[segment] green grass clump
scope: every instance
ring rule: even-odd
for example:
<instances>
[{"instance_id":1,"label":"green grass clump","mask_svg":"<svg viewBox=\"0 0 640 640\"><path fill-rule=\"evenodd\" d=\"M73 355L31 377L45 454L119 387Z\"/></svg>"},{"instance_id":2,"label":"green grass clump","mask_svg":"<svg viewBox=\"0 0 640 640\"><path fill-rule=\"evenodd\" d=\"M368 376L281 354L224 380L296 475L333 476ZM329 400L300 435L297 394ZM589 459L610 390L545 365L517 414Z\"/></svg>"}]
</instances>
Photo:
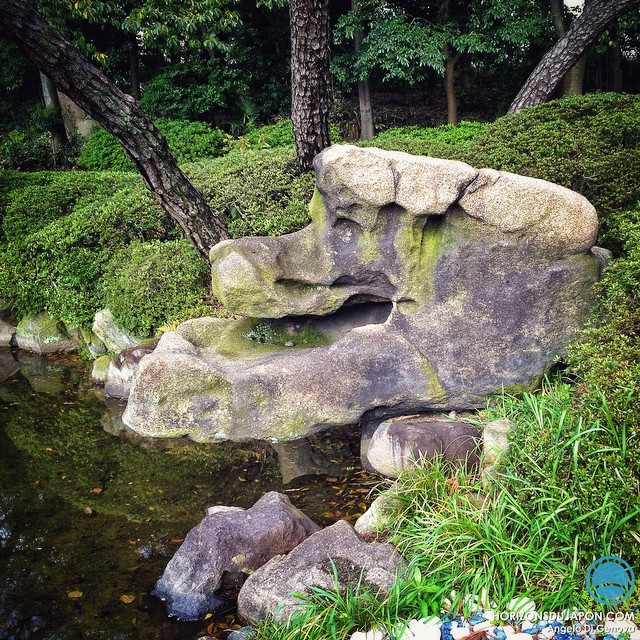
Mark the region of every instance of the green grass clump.
<instances>
[{"instance_id":1,"label":"green grass clump","mask_svg":"<svg viewBox=\"0 0 640 640\"><path fill-rule=\"evenodd\" d=\"M439 460L403 472L392 492L400 505L389 535L408 561L444 593L455 592L459 600L466 594L477 595L504 610L513 596L531 596L542 611L574 606L594 606L584 591L584 572L596 557L613 554L632 559L640 554L640 508L637 465L629 455L625 430L613 422L604 403L597 414L586 418L574 409L571 387L558 381L548 384L540 393L517 397L504 394L490 413L510 418L515 424L510 453L488 486L478 478Z\"/></svg>"},{"instance_id":2,"label":"green grass clump","mask_svg":"<svg viewBox=\"0 0 640 640\"><path fill-rule=\"evenodd\" d=\"M102 277L105 304L112 312L118 324L134 335L144 337L155 332L164 323L175 321L204 303L210 270L187 240L162 241L145 242L135 241L116 252L108 264Z\"/></svg>"}]
</instances>

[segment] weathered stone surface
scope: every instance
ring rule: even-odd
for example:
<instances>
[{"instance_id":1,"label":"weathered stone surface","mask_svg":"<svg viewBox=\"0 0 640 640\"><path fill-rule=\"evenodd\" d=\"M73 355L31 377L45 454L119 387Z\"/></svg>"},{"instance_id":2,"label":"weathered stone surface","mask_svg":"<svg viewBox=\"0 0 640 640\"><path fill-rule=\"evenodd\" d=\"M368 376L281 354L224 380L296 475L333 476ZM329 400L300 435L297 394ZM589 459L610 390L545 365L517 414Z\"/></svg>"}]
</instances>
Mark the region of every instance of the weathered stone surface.
<instances>
[{"instance_id":1,"label":"weathered stone surface","mask_svg":"<svg viewBox=\"0 0 640 640\"><path fill-rule=\"evenodd\" d=\"M472 425L464 422L430 421L424 420L403 420L383 422L374 433L367 449L367 459L371 468L382 475L393 478L398 477L403 470L414 465L415 461L421 458L430 459L440 455L445 459L466 462L470 466L478 462L477 450L480 433L478 429Z\"/></svg>"},{"instance_id":2,"label":"weathered stone surface","mask_svg":"<svg viewBox=\"0 0 640 640\"><path fill-rule=\"evenodd\" d=\"M293 507L286 496L270 491L246 511L219 511L207 516L193 529L189 532L183 543L169 563L155 588L155 595L166 601L169 615L185 620L194 620L203 616L207 611L215 609L218 600L216 593L222 584L225 573L252 573L275 555L287 553L310 535L318 531L319 527L300 511Z\"/></svg>"},{"instance_id":3,"label":"weathered stone surface","mask_svg":"<svg viewBox=\"0 0 640 640\"><path fill-rule=\"evenodd\" d=\"M16 327L0 319L0 347L7 348L16 345Z\"/></svg>"},{"instance_id":4,"label":"weathered stone surface","mask_svg":"<svg viewBox=\"0 0 640 640\"><path fill-rule=\"evenodd\" d=\"M592 284L599 278L600 263L590 249L598 231L595 210L581 195L543 181L487 170L478 171L465 164L372 149L336 145L316 158L317 189L310 205L312 224L299 232L276 238L247 238L219 243L211 250L213 287L218 298L235 314L250 317L240 320L196 319L179 326L176 331L163 336L155 352L141 363L123 419L130 427L148 436L189 436L199 441L260 439L292 440L326 428L433 410L463 410L483 405L486 394L534 387L589 315Z\"/></svg>"},{"instance_id":5,"label":"weathered stone surface","mask_svg":"<svg viewBox=\"0 0 640 640\"><path fill-rule=\"evenodd\" d=\"M248 623L255 623L269 615L273 615L277 621L286 621L301 602L291 593L307 593L311 585L331 590L335 589L332 560L336 568L340 585L350 584L354 586L360 579L363 586L382 593L388 591L402 562L402 558L390 544L366 543L359 537L351 525L344 521L339 521L333 525L309 537L286 556L276 556L250 576L241 589L238 598L238 615Z\"/></svg>"},{"instance_id":6,"label":"weathered stone surface","mask_svg":"<svg viewBox=\"0 0 640 640\"><path fill-rule=\"evenodd\" d=\"M376 497L364 514L358 518L354 526L357 533L366 539L374 536L381 530L390 524L390 520L393 514L397 512L397 505L398 499L389 492L386 492Z\"/></svg>"},{"instance_id":7,"label":"weathered stone surface","mask_svg":"<svg viewBox=\"0 0 640 640\"><path fill-rule=\"evenodd\" d=\"M48 313L44 312L33 316L23 318L19 323L16 330L16 336L17 346L21 349L39 354L73 352L78 350L79 341L76 335L72 334L62 322L51 317Z\"/></svg>"},{"instance_id":8,"label":"weathered stone surface","mask_svg":"<svg viewBox=\"0 0 640 640\"><path fill-rule=\"evenodd\" d=\"M81 329L81 334L85 344L85 346L93 358L103 355L107 350L106 346L104 343L93 331L85 329Z\"/></svg>"},{"instance_id":9,"label":"weathered stone surface","mask_svg":"<svg viewBox=\"0 0 640 640\"><path fill-rule=\"evenodd\" d=\"M104 355L99 357L94 361L92 371L92 380L94 384L100 385L104 385L107 380L109 368L112 360L111 356L107 355Z\"/></svg>"},{"instance_id":10,"label":"weathered stone surface","mask_svg":"<svg viewBox=\"0 0 640 640\"><path fill-rule=\"evenodd\" d=\"M141 340L134 337L117 325L110 310L104 309L95 313L92 329L93 334L99 338L110 352L117 353L127 348L133 347L140 343Z\"/></svg>"},{"instance_id":11,"label":"weathered stone surface","mask_svg":"<svg viewBox=\"0 0 640 640\"><path fill-rule=\"evenodd\" d=\"M124 349L110 361L104 383L105 393L107 396L120 398L128 398L133 378L143 357L153 352L157 344L157 339L149 339L141 342L137 346Z\"/></svg>"},{"instance_id":12,"label":"weathered stone surface","mask_svg":"<svg viewBox=\"0 0 640 640\"><path fill-rule=\"evenodd\" d=\"M496 420L486 424L483 430L483 465L488 466L493 465L503 453L509 452L509 435L515 426L509 419L505 418L500 420Z\"/></svg>"}]
</instances>

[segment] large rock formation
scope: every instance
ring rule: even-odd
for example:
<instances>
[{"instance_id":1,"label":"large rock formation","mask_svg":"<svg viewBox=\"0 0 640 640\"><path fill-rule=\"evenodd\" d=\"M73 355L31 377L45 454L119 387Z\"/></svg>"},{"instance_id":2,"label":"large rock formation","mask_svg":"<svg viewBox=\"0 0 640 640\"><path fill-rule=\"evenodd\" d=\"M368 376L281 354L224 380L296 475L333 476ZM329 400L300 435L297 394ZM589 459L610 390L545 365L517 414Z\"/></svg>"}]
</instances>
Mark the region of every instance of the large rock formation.
<instances>
[{"instance_id":1,"label":"large rock formation","mask_svg":"<svg viewBox=\"0 0 640 640\"><path fill-rule=\"evenodd\" d=\"M591 286L599 276L600 264L591 250L597 231L596 211L583 196L552 183L493 170L477 170L463 163L351 146L333 146L316 157L317 189L310 205L312 224L299 232L276 238L247 238L219 243L211 252L214 292L232 313L248 318L234 321L207 318L189 321L162 337L155 353L142 359L123 420L134 429L149 436L189 436L200 441L255 438L290 440L327 427L435 409L468 409L483 404L488 393L532 386L564 349L589 312Z\"/></svg>"}]
</instances>

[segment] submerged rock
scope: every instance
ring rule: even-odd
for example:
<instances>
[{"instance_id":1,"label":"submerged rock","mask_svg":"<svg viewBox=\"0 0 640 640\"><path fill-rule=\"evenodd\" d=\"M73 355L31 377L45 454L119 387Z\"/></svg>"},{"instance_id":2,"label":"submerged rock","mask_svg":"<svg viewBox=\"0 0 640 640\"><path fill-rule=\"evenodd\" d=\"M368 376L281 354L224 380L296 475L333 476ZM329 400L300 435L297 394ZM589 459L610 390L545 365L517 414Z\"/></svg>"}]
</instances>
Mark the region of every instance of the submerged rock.
<instances>
[{"instance_id":1,"label":"submerged rock","mask_svg":"<svg viewBox=\"0 0 640 640\"><path fill-rule=\"evenodd\" d=\"M594 207L580 194L544 181L491 170L476 170L464 163L348 146L333 146L316 157L317 190L310 204L312 223L299 232L276 238L246 238L218 243L211 251L213 291L232 313L249 317L241 320L195 319L163 336L154 354L142 360L123 420L144 435L163 437L187 435L197 441L261 439L291 440L328 428L432 410L460 410L482 406L487 394L533 387L588 317L593 283L599 278L600 263L591 250L598 229Z\"/></svg>"},{"instance_id":2,"label":"submerged rock","mask_svg":"<svg viewBox=\"0 0 640 640\"><path fill-rule=\"evenodd\" d=\"M218 510L207 516L191 531L167 566L154 591L155 595L166 601L169 615L185 620L196 620L215 609L221 600L218 593L226 574L250 573L262 566L275 555L287 553L310 535L319 530L318 526L292 505L286 496L269 491L248 510Z\"/></svg>"},{"instance_id":3,"label":"submerged rock","mask_svg":"<svg viewBox=\"0 0 640 640\"><path fill-rule=\"evenodd\" d=\"M403 561L399 553L389 544L366 543L358 535L350 524L345 521L339 521L333 525L309 537L286 556L276 556L250 576L241 588L238 598L238 613L242 620L254 624L269 615L279 622L286 621L301 603L294 593L306 594L311 585L333 591L337 588L335 577L337 573L339 588L349 585L354 587L359 581L362 587L383 594L389 590Z\"/></svg>"}]
</instances>

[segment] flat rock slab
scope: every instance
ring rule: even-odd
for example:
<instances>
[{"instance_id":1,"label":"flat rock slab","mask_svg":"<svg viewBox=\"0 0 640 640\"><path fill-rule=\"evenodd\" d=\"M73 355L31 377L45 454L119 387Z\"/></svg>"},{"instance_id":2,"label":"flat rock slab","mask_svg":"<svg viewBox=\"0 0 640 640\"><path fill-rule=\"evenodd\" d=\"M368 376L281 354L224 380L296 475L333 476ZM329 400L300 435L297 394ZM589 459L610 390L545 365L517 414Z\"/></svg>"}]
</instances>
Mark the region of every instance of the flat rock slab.
<instances>
[{"instance_id":1,"label":"flat rock slab","mask_svg":"<svg viewBox=\"0 0 640 640\"><path fill-rule=\"evenodd\" d=\"M300 604L300 600L293 593L305 594L312 585L333 591L335 587L334 567L341 587L359 584L376 592L385 593L389 590L403 561L399 553L389 544L365 543L346 521L339 521L333 525L309 537L286 556L276 556L249 577L241 589L238 598L238 615L248 623L253 624L270 615L280 622L287 620Z\"/></svg>"},{"instance_id":2,"label":"flat rock slab","mask_svg":"<svg viewBox=\"0 0 640 640\"><path fill-rule=\"evenodd\" d=\"M601 265L591 249L598 229L595 209L583 196L555 184L503 172L475 169L464 163L336 144L315 157L317 189L310 204L311 224L301 231L276 238L243 238L219 243L211 251L213 291L229 310L244 320L191 319L163 337L154 353L141 362L123 419L134 430L151 437L189 437L198 441L265 439L271 441L294 440L324 429L430 411L466 410L484 405L487 394L532 388L561 354L590 313L593 285L599 278Z\"/></svg>"},{"instance_id":3,"label":"flat rock slab","mask_svg":"<svg viewBox=\"0 0 640 640\"><path fill-rule=\"evenodd\" d=\"M263 565L275 555L287 553L312 534L319 530L319 526L292 505L285 495L269 491L248 510L227 509L215 510L190 531L182 544L167 566L153 593L166 602L169 615L185 620L197 620L216 608L220 601L218 593L226 574L251 573Z\"/></svg>"}]
</instances>

